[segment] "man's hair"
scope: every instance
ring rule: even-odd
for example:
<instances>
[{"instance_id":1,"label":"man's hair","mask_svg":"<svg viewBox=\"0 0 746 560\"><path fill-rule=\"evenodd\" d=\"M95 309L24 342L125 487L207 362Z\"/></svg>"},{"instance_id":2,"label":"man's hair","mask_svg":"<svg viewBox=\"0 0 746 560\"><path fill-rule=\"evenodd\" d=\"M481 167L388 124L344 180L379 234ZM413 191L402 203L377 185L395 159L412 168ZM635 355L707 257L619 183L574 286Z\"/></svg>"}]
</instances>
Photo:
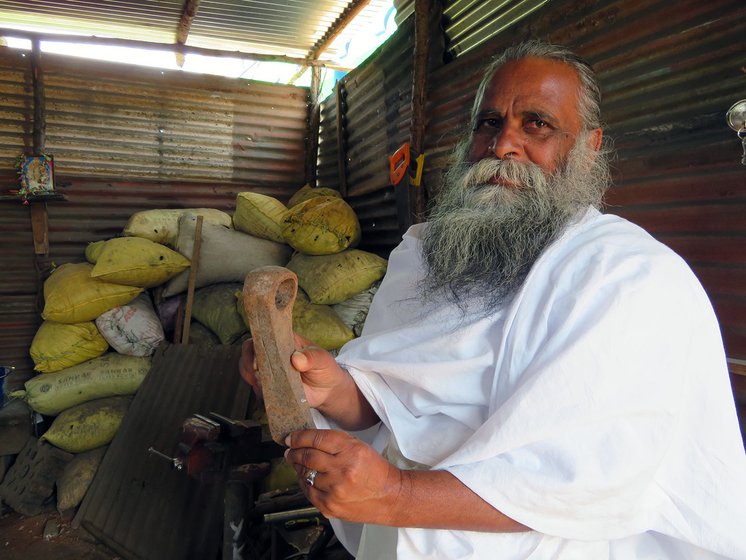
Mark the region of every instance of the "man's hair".
<instances>
[{"instance_id":1,"label":"man's hair","mask_svg":"<svg viewBox=\"0 0 746 560\"><path fill-rule=\"evenodd\" d=\"M600 112L601 94L596 75L589 63L579 56L565 47L536 40L530 40L514 45L508 48L486 68L481 82L478 88L471 116L472 124L476 121L477 114L486 90L496 71L506 63L526 58L540 58L553 60L570 65L576 72L581 83L581 89L579 95L579 110L583 125L586 131L601 127Z\"/></svg>"}]
</instances>

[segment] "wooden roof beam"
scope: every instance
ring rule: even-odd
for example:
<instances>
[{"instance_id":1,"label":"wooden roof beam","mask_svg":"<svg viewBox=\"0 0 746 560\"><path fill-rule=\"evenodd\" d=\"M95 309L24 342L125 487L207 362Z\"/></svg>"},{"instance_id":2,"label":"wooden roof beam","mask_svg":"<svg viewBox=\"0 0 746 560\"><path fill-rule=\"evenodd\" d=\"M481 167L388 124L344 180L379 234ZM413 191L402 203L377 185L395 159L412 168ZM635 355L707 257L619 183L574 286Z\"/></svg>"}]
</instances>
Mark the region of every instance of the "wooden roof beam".
<instances>
[{"instance_id":1,"label":"wooden roof beam","mask_svg":"<svg viewBox=\"0 0 746 560\"><path fill-rule=\"evenodd\" d=\"M339 16L332 24L325 33L308 52L307 58L313 60L317 60L320 56L353 19L370 3L370 0L352 0Z\"/></svg>"},{"instance_id":2,"label":"wooden roof beam","mask_svg":"<svg viewBox=\"0 0 746 560\"><path fill-rule=\"evenodd\" d=\"M312 60L305 58L299 58L280 55L271 55L195 47L177 44L158 43L146 41L90 36L28 32L14 29L0 28L0 36L24 38L31 40L37 39L41 41L54 41L70 43L92 44L169 51L176 53L191 54L216 57L258 61L279 62L304 66L324 67L347 71L349 68L326 61Z\"/></svg>"},{"instance_id":3,"label":"wooden roof beam","mask_svg":"<svg viewBox=\"0 0 746 560\"><path fill-rule=\"evenodd\" d=\"M184 0L181 16L177 25L176 38L176 43L180 45L186 45L191 26L199 8L200 0ZM185 57L184 53L177 52L175 53L177 64L180 68L184 67Z\"/></svg>"}]
</instances>

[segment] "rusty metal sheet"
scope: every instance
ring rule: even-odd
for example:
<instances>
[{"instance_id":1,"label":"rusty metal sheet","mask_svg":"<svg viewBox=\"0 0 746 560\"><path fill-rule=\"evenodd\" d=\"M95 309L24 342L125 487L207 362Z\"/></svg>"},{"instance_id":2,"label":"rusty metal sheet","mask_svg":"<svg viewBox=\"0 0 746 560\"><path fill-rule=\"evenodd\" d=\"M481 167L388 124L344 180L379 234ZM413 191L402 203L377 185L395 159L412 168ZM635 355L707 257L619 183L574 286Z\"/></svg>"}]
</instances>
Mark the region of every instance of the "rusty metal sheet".
<instances>
[{"instance_id":1,"label":"rusty metal sheet","mask_svg":"<svg viewBox=\"0 0 746 560\"><path fill-rule=\"evenodd\" d=\"M402 25L386 44L360 66L345 76L342 80L347 91L346 106L344 110L347 151L345 155L348 171L346 199L357 213L361 223L362 239L359 247L386 257L401 239L399 229L395 191L389 180L388 156L409 139L409 121L411 113L412 58L414 22L411 18ZM322 102L317 174L317 185L339 188L338 163L338 148L336 140L336 99L334 94Z\"/></svg>"},{"instance_id":2,"label":"rusty metal sheet","mask_svg":"<svg viewBox=\"0 0 746 560\"><path fill-rule=\"evenodd\" d=\"M192 47L305 58L317 41L323 37L350 4L350 0L294 0L290 2L271 2L252 0L201 0L192 20L185 45ZM123 0L100 2L85 0L0 0L0 27L26 29L54 33L64 32L174 45L185 0ZM351 39L370 27L387 7L389 0L370 0L354 20L342 29L336 41L322 53L321 59L343 63L346 52L345 46Z\"/></svg>"},{"instance_id":3,"label":"rusty metal sheet","mask_svg":"<svg viewBox=\"0 0 746 560\"><path fill-rule=\"evenodd\" d=\"M684 257L701 279L719 317L729 358L746 359L746 316L741 305L746 297L746 261L739 240L746 235L746 183L740 163L740 144L723 119L728 107L743 96L743 37L746 32L746 6L735 0L716 0L708 4L689 0L671 4L656 0L572 2L550 2L521 21L431 74L428 113L426 185L436 192L451 149L468 125L468 115L482 66L511 43L532 36L569 45L590 61L598 71L603 94L602 117L618 154L612 164L615 186L608 192L608 210L642 225ZM450 14L458 2L450 2L443 10Z\"/></svg>"},{"instance_id":4,"label":"rusty metal sheet","mask_svg":"<svg viewBox=\"0 0 746 560\"><path fill-rule=\"evenodd\" d=\"M149 446L168 454L176 449L183 420L196 413L204 415L214 411L229 418L246 419L250 390L238 373L239 345L214 347L167 344L156 349L151 369L137 393L74 520L128 560L199 560L216 557L222 533L222 487L218 484L202 484L182 471L173 470L167 461L148 453Z\"/></svg>"}]
</instances>

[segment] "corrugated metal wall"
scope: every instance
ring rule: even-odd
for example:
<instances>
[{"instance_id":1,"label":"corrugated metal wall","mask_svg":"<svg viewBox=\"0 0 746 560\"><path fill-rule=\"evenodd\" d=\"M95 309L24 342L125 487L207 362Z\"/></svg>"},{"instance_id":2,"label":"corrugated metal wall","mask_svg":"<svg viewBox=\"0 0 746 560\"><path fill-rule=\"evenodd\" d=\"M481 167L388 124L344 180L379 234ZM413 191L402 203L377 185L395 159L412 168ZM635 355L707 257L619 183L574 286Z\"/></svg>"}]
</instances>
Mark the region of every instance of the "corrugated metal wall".
<instances>
[{"instance_id":1,"label":"corrugated metal wall","mask_svg":"<svg viewBox=\"0 0 746 560\"><path fill-rule=\"evenodd\" d=\"M550 0L501 0L497 1L473 0L455 0L451 1L443 1L443 16L442 21L443 29L448 40L445 52L445 59L451 60L472 50L513 25L547 3ZM396 21L399 25L414 12L416 0L395 0L394 4L397 10Z\"/></svg>"},{"instance_id":2,"label":"corrugated metal wall","mask_svg":"<svg viewBox=\"0 0 746 560\"><path fill-rule=\"evenodd\" d=\"M746 359L746 198L746 169L740 165L740 143L725 122L725 111L746 93L743 38L746 34L746 5L737 0L722 0L706 3L684 0L674 3L655 0L578 2L569 0L552 2L480 48L460 57L430 76L427 185L437 191L440 173L458 136L466 130L469 111L482 66L507 45L532 36L568 45L590 60L599 73L604 99L602 109L608 137L612 138L619 156L614 163L614 186L607 197L609 211L638 223L682 255L691 265L703 283L718 313L729 358Z\"/></svg>"},{"instance_id":3,"label":"corrugated metal wall","mask_svg":"<svg viewBox=\"0 0 746 560\"><path fill-rule=\"evenodd\" d=\"M55 156L57 190L68 200L48 202L50 259L41 261L34 258L28 208L15 201L0 202L0 226L4 235L0 264L11 278L0 287L2 298L0 324L0 365L16 365L15 385L31 374L27 350L40 319L36 301L38 268L82 259L86 243L118 235L131 213L153 208L210 207L231 211L238 191L254 190L285 200L303 184L308 90L303 88L90 62L44 55L46 114L46 152ZM0 94L6 102L0 118L0 174L7 177L6 186L14 186L14 158L30 146L33 112L29 59L10 49L0 49Z\"/></svg>"},{"instance_id":4,"label":"corrugated metal wall","mask_svg":"<svg viewBox=\"0 0 746 560\"><path fill-rule=\"evenodd\" d=\"M397 215L395 188L389 182L388 156L409 139L411 108L414 20L410 18L400 26L396 33L362 65L349 73L340 82L344 92L344 143L346 147L346 199L355 210L360 220L363 233L360 248L386 256L400 239ZM317 178L318 186L340 188L337 134L337 97L333 94L322 103Z\"/></svg>"}]
</instances>

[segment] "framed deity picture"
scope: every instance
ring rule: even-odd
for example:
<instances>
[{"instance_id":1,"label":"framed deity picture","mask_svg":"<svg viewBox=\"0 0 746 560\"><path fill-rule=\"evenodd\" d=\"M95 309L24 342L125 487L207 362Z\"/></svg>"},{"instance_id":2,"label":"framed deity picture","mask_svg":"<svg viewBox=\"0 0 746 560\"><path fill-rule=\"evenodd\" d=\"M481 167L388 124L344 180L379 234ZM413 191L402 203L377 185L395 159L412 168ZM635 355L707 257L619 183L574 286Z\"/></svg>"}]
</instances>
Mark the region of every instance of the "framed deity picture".
<instances>
[{"instance_id":1,"label":"framed deity picture","mask_svg":"<svg viewBox=\"0 0 746 560\"><path fill-rule=\"evenodd\" d=\"M19 176L20 184L19 195L24 197L50 194L54 193L54 165L52 156L44 155L36 156L21 156L19 163Z\"/></svg>"}]
</instances>

